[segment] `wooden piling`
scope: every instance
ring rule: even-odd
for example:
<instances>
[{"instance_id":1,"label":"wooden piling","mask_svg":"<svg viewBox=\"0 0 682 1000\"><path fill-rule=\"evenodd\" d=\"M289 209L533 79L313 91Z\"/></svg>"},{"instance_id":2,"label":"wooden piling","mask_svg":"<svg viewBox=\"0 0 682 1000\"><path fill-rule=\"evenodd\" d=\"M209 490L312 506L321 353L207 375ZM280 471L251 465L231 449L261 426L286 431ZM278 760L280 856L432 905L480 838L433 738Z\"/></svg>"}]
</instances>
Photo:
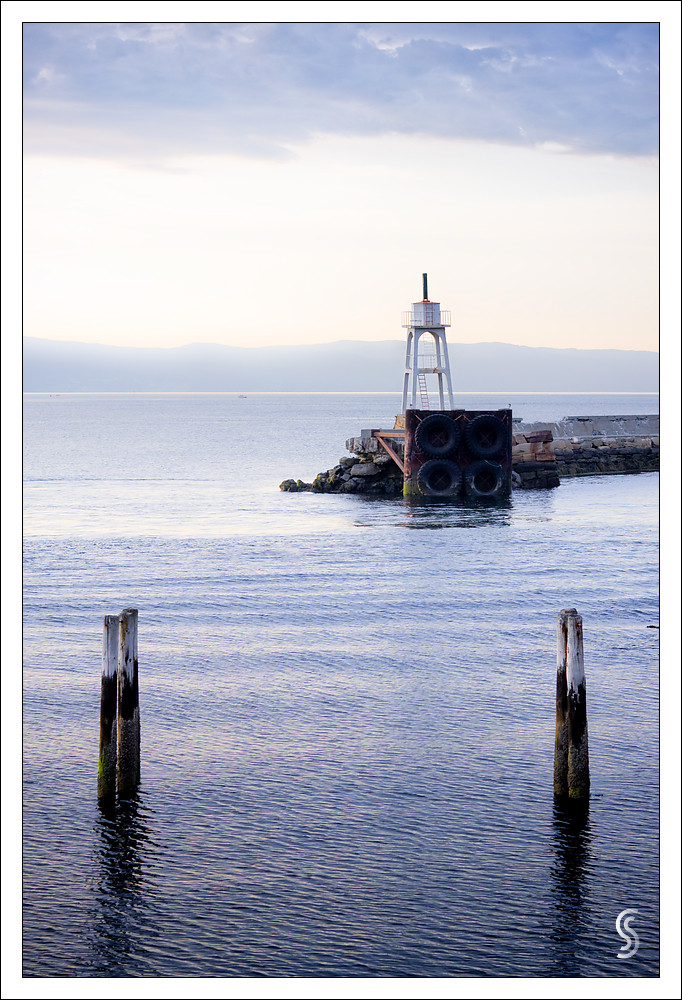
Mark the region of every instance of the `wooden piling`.
<instances>
[{"instance_id":1,"label":"wooden piling","mask_svg":"<svg viewBox=\"0 0 682 1000\"><path fill-rule=\"evenodd\" d=\"M559 798L585 802L589 799L590 786L587 718L582 619L575 609L565 609L558 614L557 625L556 729L554 771L554 794Z\"/></svg>"},{"instance_id":2,"label":"wooden piling","mask_svg":"<svg viewBox=\"0 0 682 1000\"><path fill-rule=\"evenodd\" d=\"M122 611L118 618L119 626L118 649L118 750L117 787L119 795L127 796L133 792L139 783L140 771L140 730L138 672L138 646L137 635L138 613L136 609L129 608Z\"/></svg>"},{"instance_id":3,"label":"wooden piling","mask_svg":"<svg viewBox=\"0 0 682 1000\"><path fill-rule=\"evenodd\" d=\"M119 637L119 615L108 615L104 617L103 632L101 689L100 720L100 738L98 768L98 796L100 800L109 799L115 795L116 788L117 754L117 672Z\"/></svg>"}]
</instances>

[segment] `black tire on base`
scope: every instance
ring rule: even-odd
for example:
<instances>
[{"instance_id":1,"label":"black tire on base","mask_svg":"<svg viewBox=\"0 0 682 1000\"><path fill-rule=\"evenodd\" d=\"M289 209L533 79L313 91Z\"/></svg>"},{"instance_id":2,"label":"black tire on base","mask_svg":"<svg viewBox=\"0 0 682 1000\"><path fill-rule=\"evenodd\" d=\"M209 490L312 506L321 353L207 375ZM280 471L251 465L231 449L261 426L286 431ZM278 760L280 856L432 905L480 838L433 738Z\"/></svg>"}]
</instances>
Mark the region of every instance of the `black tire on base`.
<instances>
[{"instance_id":1,"label":"black tire on base","mask_svg":"<svg viewBox=\"0 0 682 1000\"><path fill-rule=\"evenodd\" d=\"M465 441L470 451L479 458L488 459L499 456L503 450L506 442L507 436L504 425L500 419L492 414L480 414L466 424L464 432Z\"/></svg>"},{"instance_id":2,"label":"black tire on base","mask_svg":"<svg viewBox=\"0 0 682 1000\"><path fill-rule=\"evenodd\" d=\"M504 471L499 463L481 460L473 463L466 470L464 477L467 494L475 497L486 498L492 498L504 495L506 486Z\"/></svg>"},{"instance_id":3,"label":"black tire on base","mask_svg":"<svg viewBox=\"0 0 682 1000\"><path fill-rule=\"evenodd\" d=\"M440 413L433 413L424 418L417 427L415 433L415 441L417 446L424 454L434 458L444 457L456 448L459 443L460 433L458 426L448 415Z\"/></svg>"},{"instance_id":4,"label":"black tire on base","mask_svg":"<svg viewBox=\"0 0 682 1000\"><path fill-rule=\"evenodd\" d=\"M420 491L426 496L454 496L460 494L462 487L462 472L458 465L453 461L441 459L432 459L423 464L417 473L417 480Z\"/></svg>"}]
</instances>

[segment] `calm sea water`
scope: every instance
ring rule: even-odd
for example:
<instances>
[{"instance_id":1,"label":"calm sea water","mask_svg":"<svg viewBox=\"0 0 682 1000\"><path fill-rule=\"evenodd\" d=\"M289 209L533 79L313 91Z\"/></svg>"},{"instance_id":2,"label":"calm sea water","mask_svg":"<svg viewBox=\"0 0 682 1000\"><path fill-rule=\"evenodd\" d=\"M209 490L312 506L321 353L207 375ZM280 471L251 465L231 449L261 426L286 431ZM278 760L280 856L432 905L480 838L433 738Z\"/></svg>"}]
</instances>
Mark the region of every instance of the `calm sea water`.
<instances>
[{"instance_id":1,"label":"calm sea water","mask_svg":"<svg viewBox=\"0 0 682 1000\"><path fill-rule=\"evenodd\" d=\"M34 395L25 397L23 975L31 977L652 977L658 975L658 719L657 474L580 479L491 506L280 493L283 478L311 479L344 455L344 441L365 426L392 426L398 395L136 395ZM137 797L110 816L99 811L96 796L102 617L128 606L139 608L143 779ZM552 792L556 615L564 607L577 607L584 620L592 792L588 816L570 818L555 809ZM471 409L507 405L528 421L576 414L656 412L655 396L469 396L457 400ZM620 961L616 917L632 907L641 946L634 957Z\"/></svg>"}]
</instances>

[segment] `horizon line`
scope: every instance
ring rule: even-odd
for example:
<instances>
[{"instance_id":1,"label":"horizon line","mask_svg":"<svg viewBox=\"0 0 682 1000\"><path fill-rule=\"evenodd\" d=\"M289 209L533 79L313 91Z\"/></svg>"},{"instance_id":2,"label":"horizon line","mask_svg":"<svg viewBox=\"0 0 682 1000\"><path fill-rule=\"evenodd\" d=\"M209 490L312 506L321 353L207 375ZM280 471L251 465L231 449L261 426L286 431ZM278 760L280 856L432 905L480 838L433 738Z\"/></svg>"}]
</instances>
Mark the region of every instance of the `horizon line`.
<instances>
[{"instance_id":1,"label":"horizon line","mask_svg":"<svg viewBox=\"0 0 682 1000\"><path fill-rule=\"evenodd\" d=\"M70 396L95 395L99 396L142 395L180 395L241 396L247 393L254 396L287 395L329 395L402 396L400 391L372 390L303 390L299 391L277 390L131 390L124 391L108 390L94 390L80 391L58 390L30 391L22 390L22 396ZM592 396L660 396L659 391L648 390L625 391L603 390L586 391L582 390L543 391L531 390L526 391L522 390L459 390L454 395L469 396L473 395L500 396L561 396L565 395Z\"/></svg>"}]
</instances>

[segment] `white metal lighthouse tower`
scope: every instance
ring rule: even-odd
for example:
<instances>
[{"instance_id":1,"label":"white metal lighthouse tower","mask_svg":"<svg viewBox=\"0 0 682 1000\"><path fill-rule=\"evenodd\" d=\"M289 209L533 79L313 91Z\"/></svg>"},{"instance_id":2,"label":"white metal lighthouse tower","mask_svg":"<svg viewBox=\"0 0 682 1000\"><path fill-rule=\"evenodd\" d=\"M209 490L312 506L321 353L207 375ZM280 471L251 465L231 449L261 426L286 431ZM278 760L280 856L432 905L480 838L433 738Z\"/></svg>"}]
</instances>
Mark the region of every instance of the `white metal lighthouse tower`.
<instances>
[{"instance_id":1,"label":"white metal lighthouse tower","mask_svg":"<svg viewBox=\"0 0 682 1000\"><path fill-rule=\"evenodd\" d=\"M438 409L454 409L451 378L445 328L450 326L450 310L441 310L440 303L428 300L427 274L423 273L423 301L413 303L412 309L402 313L402 326L408 329L402 407L403 414L408 408L430 409L427 376L437 375ZM444 397L444 376L447 387L448 407ZM419 403L416 397L419 390Z\"/></svg>"}]
</instances>

